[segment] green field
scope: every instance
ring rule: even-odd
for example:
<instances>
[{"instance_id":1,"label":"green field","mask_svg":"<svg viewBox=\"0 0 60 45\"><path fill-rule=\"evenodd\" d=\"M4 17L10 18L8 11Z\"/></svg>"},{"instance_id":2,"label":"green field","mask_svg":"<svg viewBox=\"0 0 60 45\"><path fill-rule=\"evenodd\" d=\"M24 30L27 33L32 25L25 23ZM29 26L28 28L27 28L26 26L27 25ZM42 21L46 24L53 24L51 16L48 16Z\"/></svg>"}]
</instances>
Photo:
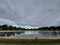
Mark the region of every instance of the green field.
<instances>
[{"instance_id":1,"label":"green field","mask_svg":"<svg viewBox=\"0 0 60 45\"><path fill-rule=\"evenodd\" d=\"M60 45L60 39L56 40L48 39L0 39L0 45Z\"/></svg>"},{"instance_id":2,"label":"green field","mask_svg":"<svg viewBox=\"0 0 60 45\"><path fill-rule=\"evenodd\" d=\"M54 43L31 43L33 44L29 43L17 44L10 44L4 43L0 43L0 45L60 45L60 44Z\"/></svg>"}]
</instances>

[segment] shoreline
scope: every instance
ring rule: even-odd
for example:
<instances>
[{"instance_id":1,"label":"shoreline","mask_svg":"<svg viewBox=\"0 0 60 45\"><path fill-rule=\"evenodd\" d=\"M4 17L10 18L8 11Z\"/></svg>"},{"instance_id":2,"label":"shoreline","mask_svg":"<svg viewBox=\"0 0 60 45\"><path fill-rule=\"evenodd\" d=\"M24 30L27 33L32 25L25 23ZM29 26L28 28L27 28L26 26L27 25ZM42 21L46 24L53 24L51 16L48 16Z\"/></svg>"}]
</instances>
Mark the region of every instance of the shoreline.
<instances>
[{"instance_id":1,"label":"shoreline","mask_svg":"<svg viewBox=\"0 0 60 45\"><path fill-rule=\"evenodd\" d=\"M52 39L53 40L60 39L60 37L18 37L13 36L9 37L0 37L0 39Z\"/></svg>"}]
</instances>

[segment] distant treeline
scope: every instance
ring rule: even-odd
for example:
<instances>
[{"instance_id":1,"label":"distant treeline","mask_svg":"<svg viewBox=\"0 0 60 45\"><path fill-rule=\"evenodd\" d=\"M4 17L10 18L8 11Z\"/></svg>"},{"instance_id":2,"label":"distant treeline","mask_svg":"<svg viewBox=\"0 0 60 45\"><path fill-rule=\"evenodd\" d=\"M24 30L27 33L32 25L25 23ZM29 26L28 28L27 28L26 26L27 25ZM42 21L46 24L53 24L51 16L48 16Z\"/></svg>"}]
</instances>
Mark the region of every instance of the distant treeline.
<instances>
[{"instance_id":1,"label":"distant treeline","mask_svg":"<svg viewBox=\"0 0 60 45\"><path fill-rule=\"evenodd\" d=\"M20 27L13 26L11 25L9 26L5 24L4 25L0 25L0 30L60 30L60 26L56 26L44 27L40 27L36 29L27 29Z\"/></svg>"},{"instance_id":2,"label":"distant treeline","mask_svg":"<svg viewBox=\"0 0 60 45\"><path fill-rule=\"evenodd\" d=\"M9 26L5 24L4 25L0 25L0 30L24 30L25 28L18 27L10 25L11 26Z\"/></svg>"},{"instance_id":3,"label":"distant treeline","mask_svg":"<svg viewBox=\"0 0 60 45\"><path fill-rule=\"evenodd\" d=\"M41 27L37 29L39 30L60 30L60 26L52 26L48 27Z\"/></svg>"}]
</instances>

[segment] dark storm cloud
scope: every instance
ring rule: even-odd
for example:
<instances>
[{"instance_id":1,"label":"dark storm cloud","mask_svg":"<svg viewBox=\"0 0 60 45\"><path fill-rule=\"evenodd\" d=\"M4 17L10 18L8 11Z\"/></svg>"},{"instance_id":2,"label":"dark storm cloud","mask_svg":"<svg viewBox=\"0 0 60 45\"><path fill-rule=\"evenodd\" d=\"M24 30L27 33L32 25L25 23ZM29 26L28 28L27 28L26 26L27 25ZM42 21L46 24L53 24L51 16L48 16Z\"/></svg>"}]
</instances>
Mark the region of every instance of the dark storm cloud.
<instances>
[{"instance_id":1,"label":"dark storm cloud","mask_svg":"<svg viewBox=\"0 0 60 45\"><path fill-rule=\"evenodd\" d=\"M0 17L3 21L4 19L9 21L4 21L6 22L10 22L15 24L15 23L19 25L32 25L41 26L45 26L58 25L58 22L60 22L59 18L60 20L60 0L0 0Z\"/></svg>"}]
</instances>

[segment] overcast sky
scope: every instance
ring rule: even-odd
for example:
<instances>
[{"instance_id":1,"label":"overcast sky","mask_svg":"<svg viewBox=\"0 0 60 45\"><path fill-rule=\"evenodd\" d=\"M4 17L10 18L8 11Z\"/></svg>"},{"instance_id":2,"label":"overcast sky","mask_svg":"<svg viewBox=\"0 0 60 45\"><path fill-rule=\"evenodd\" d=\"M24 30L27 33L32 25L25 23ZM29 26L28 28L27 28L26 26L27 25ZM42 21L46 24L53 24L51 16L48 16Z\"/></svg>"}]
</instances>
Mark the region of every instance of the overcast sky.
<instances>
[{"instance_id":1,"label":"overcast sky","mask_svg":"<svg viewBox=\"0 0 60 45\"><path fill-rule=\"evenodd\" d=\"M14 24L21 25L30 25L34 26L32 25L39 26L49 26L56 25L60 25L60 0L0 0L0 23L2 24L6 23L4 24L11 24L16 25Z\"/></svg>"}]
</instances>

